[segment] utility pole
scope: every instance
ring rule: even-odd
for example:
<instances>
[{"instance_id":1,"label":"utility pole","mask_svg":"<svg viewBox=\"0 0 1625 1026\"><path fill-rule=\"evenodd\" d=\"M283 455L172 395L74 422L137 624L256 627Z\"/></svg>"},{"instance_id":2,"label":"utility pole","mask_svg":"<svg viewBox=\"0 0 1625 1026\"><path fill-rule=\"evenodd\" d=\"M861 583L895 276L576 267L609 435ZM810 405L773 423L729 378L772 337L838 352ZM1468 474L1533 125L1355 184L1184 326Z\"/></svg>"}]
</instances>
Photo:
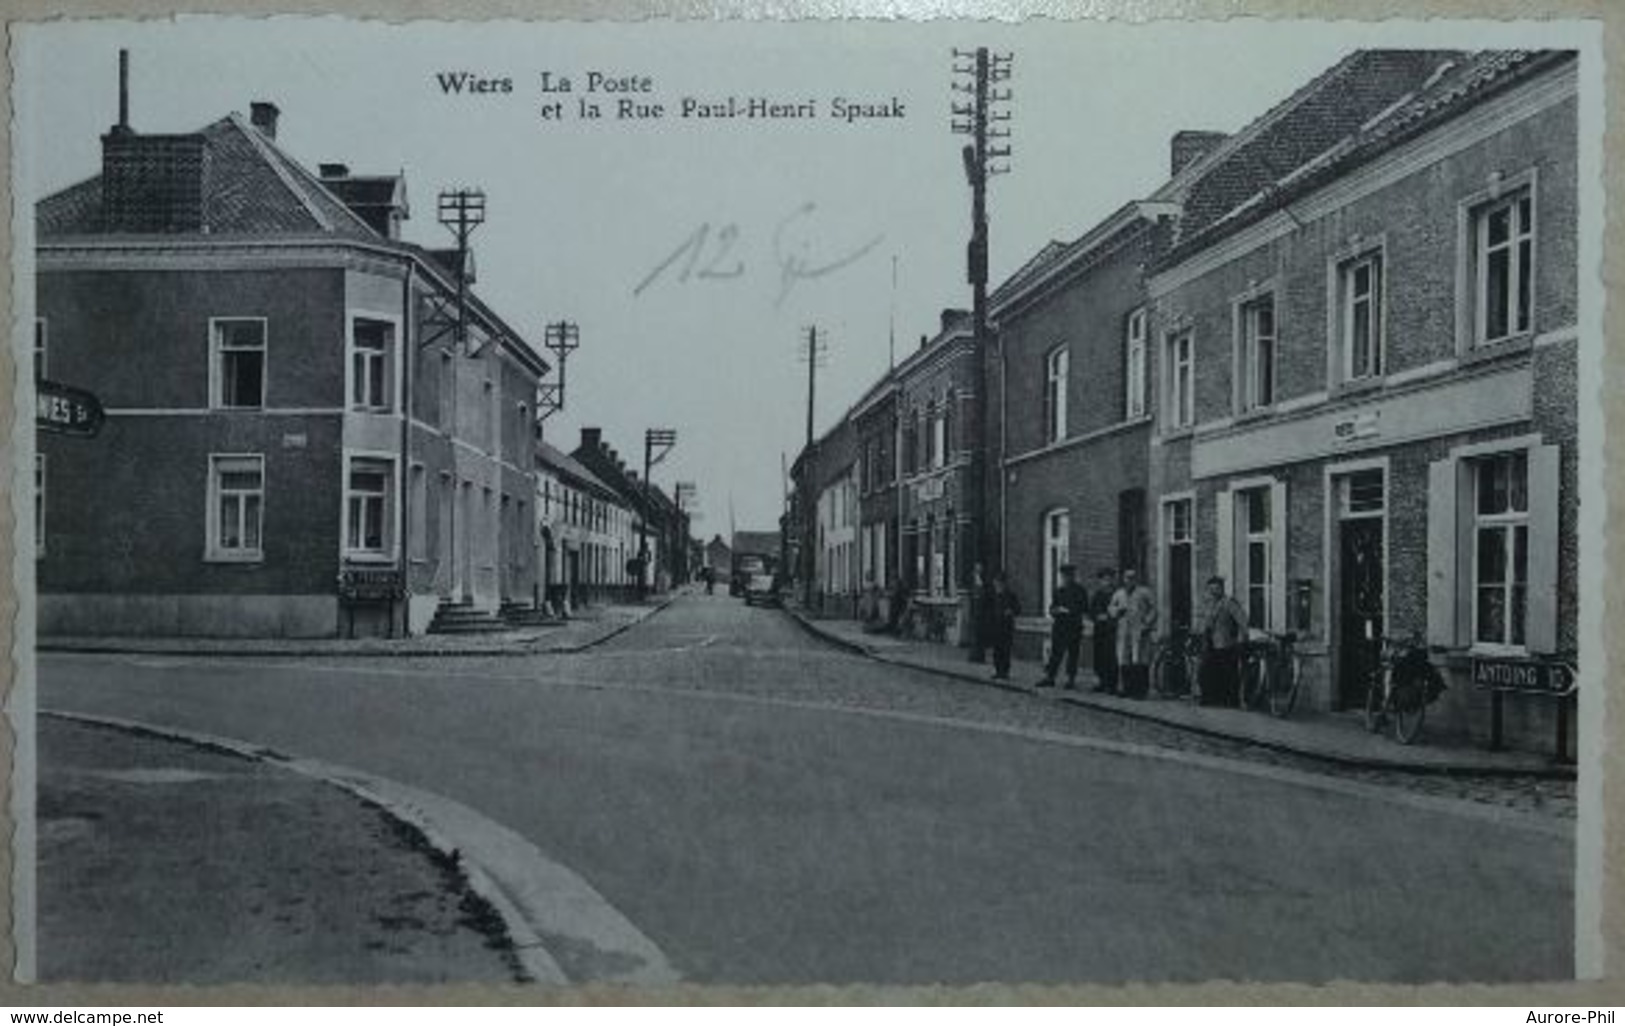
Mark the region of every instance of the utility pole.
<instances>
[{"instance_id":1,"label":"utility pole","mask_svg":"<svg viewBox=\"0 0 1625 1026\"><path fill-rule=\"evenodd\" d=\"M539 383L536 400L536 417L539 424L555 413L561 412L564 408L566 399L566 365L569 355L580 347L579 326L573 322L562 320L547 324L544 331L544 346L556 355L557 381L550 383Z\"/></svg>"},{"instance_id":2,"label":"utility pole","mask_svg":"<svg viewBox=\"0 0 1625 1026\"><path fill-rule=\"evenodd\" d=\"M645 433L643 491L644 507L640 530L640 561L642 569L639 583L640 597L647 588L651 559L648 539L649 513L652 508L652 487L650 479L652 467L664 459L676 442L676 430L667 428L649 428Z\"/></svg>"},{"instance_id":3,"label":"utility pole","mask_svg":"<svg viewBox=\"0 0 1625 1026\"><path fill-rule=\"evenodd\" d=\"M457 242L457 264L454 275L457 287L455 317L453 328L453 352L460 356L471 356L468 350L468 301L469 239L473 232L485 219L485 195L481 189L460 188L441 191L438 196L437 215L438 222L453 232ZM469 583L465 575L467 568L464 564L470 562L472 537L464 543L462 564L458 559L457 510L461 500L461 491L455 482L450 508L448 533L452 547L453 581L454 591L466 596ZM451 405L448 411L452 433L457 429L457 389L455 379L459 373L453 360L451 372L454 379L448 391Z\"/></svg>"},{"instance_id":4,"label":"utility pole","mask_svg":"<svg viewBox=\"0 0 1625 1026\"><path fill-rule=\"evenodd\" d=\"M996 106L1011 102L1011 89L993 87L1011 77L1012 54L991 54L985 46L972 51L953 50L954 90L970 98L953 102L952 132L972 137L962 150L963 163L972 194L971 235L967 256L967 276L973 290L973 344L975 355L975 398L970 423L973 441L970 490L973 497L973 522L976 535L976 559L985 581L998 571L998 550L989 527L987 493L989 480L987 430L989 342L987 323L988 232L987 187L990 176L1008 172L1011 147L1001 140L1009 139L1011 111ZM971 659L979 663L984 657L984 640L981 629L980 589L972 589L970 607L973 639ZM995 468L1002 480L1003 467Z\"/></svg>"},{"instance_id":5,"label":"utility pole","mask_svg":"<svg viewBox=\"0 0 1625 1026\"><path fill-rule=\"evenodd\" d=\"M486 197L481 189L462 188L453 190L443 190L438 197L438 219L441 224L451 230L457 242L458 261L456 269L457 299L455 339L457 352L461 355L478 355L468 352L467 304L467 285L469 261L469 237L485 220Z\"/></svg>"},{"instance_id":6,"label":"utility pole","mask_svg":"<svg viewBox=\"0 0 1625 1026\"><path fill-rule=\"evenodd\" d=\"M806 427L806 440L804 452L804 479L806 486L801 505L804 531L801 557L804 605L810 609L812 602L817 552L816 498L817 478L816 471L814 421L817 367L827 363L828 341L820 338L817 325L806 327L800 350L800 358L808 364Z\"/></svg>"}]
</instances>

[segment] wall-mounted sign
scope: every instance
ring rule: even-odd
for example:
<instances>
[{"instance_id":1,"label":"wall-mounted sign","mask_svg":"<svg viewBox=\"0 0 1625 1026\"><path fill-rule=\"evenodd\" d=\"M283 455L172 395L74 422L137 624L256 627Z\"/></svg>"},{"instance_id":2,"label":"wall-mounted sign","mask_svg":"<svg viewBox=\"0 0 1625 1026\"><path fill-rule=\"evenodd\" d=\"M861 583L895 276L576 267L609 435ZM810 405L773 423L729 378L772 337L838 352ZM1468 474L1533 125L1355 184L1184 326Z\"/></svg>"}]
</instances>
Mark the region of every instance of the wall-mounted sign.
<instances>
[{"instance_id":1,"label":"wall-mounted sign","mask_svg":"<svg viewBox=\"0 0 1625 1026\"><path fill-rule=\"evenodd\" d=\"M37 400L36 407L36 425L39 430L91 438L98 433L105 419L105 414L97 397L89 391L41 379L36 381Z\"/></svg>"},{"instance_id":2,"label":"wall-mounted sign","mask_svg":"<svg viewBox=\"0 0 1625 1026\"><path fill-rule=\"evenodd\" d=\"M345 568L339 575L338 590L340 598L349 602L378 601L388 601L402 598L405 593L404 576L400 570L393 568L353 568Z\"/></svg>"},{"instance_id":3,"label":"wall-mounted sign","mask_svg":"<svg viewBox=\"0 0 1625 1026\"><path fill-rule=\"evenodd\" d=\"M939 500L946 492L946 477L937 477L923 481L916 485L916 501L925 502Z\"/></svg>"},{"instance_id":4,"label":"wall-mounted sign","mask_svg":"<svg viewBox=\"0 0 1625 1026\"><path fill-rule=\"evenodd\" d=\"M1337 421L1334 425L1334 436L1338 443L1344 443L1376 437L1380 432L1379 411L1368 410L1359 412Z\"/></svg>"}]
</instances>

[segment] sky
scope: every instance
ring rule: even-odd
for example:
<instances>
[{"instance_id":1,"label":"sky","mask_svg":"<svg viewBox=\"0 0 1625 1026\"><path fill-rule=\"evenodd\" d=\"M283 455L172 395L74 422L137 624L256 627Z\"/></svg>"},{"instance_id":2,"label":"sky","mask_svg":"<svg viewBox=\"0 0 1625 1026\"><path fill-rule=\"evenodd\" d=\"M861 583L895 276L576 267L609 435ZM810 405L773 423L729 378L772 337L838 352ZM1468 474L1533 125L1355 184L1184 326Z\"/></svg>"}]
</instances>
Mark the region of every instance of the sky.
<instances>
[{"instance_id":1,"label":"sky","mask_svg":"<svg viewBox=\"0 0 1625 1026\"><path fill-rule=\"evenodd\" d=\"M822 434L888 367L936 329L942 309L971 305L964 263L971 199L950 117L953 48L983 46L1013 55L1011 169L990 185L990 273L994 286L1052 239L1069 240L1166 180L1169 138L1179 129L1237 130L1354 48L1364 45L1507 45L1509 27L1235 21L1203 25L950 22L377 23L333 18L195 19L142 22L62 22L26 27L16 45L17 193L34 199L99 172L101 133L117 120L117 49L131 50L131 124L139 132L188 132L261 99L281 108L278 144L307 166L340 161L357 174L405 172L412 211L403 236L433 248L452 244L434 214L441 188L482 187L488 220L474 235L479 295L539 350L545 324L565 318L580 325L581 348L569 359L567 409L545 422L547 440L570 451L584 426L598 426L630 463L640 463L645 428L675 428L678 444L653 475L659 485L697 484L696 536L776 527L783 500L781 468L805 442L806 369L797 352L806 329L815 325L829 352L818 374L815 431ZM681 118L682 101L727 102L815 103L816 118L772 121ZM449 95L441 77L458 73L510 82L510 91ZM903 114L848 122L829 115L837 97ZM617 118L617 102L661 104L664 117ZM586 92L591 72L603 77L648 91ZM543 72L571 80L572 92L543 92ZM604 119L580 119L579 100L599 101ZM558 100L565 118L543 115Z\"/></svg>"}]
</instances>

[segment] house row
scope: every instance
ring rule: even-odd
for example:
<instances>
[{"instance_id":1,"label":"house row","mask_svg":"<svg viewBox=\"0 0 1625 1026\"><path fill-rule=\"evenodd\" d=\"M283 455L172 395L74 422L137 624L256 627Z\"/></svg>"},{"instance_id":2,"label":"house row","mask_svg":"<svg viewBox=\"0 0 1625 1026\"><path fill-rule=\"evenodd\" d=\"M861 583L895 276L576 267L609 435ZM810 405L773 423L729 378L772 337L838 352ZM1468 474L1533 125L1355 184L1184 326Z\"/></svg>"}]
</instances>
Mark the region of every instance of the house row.
<instances>
[{"instance_id":1,"label":"house row","mask_svg":"<svg viewBox=\"0 0 1625 1026\"><path fill-rule=\"evenodd\" d=\"M968 587L977 553L991 551L1027 610L1017 650L1037 655L1059 566L1137 568L1155 590L1164 635L1195 623L1208 577L1222 576L1257 629L1296 634L1310 703L1323 709L1358 708L1382 637L1426 642L1450 684L1435 719L1444 729L1478 736L1494 729L1547 746L1562 702L1539 697L1504 703L1473 683L1484 667L1539 669L1573 661L1578 646L1577 57L1571 51L1355 51L1234 134L1186 131L1171 139L1169 177L1071 240L1048 243L992 292L989 337L977 343L962 315L946 315L941 330L872 387L798 463L798 508L818 512L787 523L818 556L807 562L814 602L839 608L855 589L891 594L900 582L948 641L969 639ZM982 438L964 436L977 401L987 412ZM842 526L854 490L853 542Z\"/></svg>"},{"instance_id":2,"label":"house row","mask_svg":"<svg viewBox=\"0 0 1625 1026\"><path fill-rule=\"evenodd\" d=\"M500 612L527 618L683 578L687 518L659 488L643 488L605 450L597 429L582 430L582 445L568 456L542 440L539 389L551 366L536 348L473 292L473 261L405 242L399 230L410 213L403 175L354 175L341 163L309 170L279 147L277 106L257 101L247 119L233 113L190 134L139 134L124 117L103 136L101 172L37 202L35 375L94 393L106 418L94 438L41 432L34 475L38 629L43 633L325 636L418 633L447 620L494 622Z\"/></svg>"}]
</instances>

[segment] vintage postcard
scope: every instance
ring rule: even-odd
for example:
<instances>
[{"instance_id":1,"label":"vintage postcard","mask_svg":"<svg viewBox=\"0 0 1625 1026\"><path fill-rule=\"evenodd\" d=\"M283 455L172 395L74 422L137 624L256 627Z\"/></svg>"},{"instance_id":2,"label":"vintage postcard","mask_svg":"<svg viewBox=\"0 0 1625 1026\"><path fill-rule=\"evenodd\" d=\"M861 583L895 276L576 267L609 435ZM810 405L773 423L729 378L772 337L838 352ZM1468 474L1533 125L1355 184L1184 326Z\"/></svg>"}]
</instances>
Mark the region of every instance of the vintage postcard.
<instances>
[{"instance_id":1,"label":"vintage postcard","mask_svg":"<svg viewBox=\"0 0 1625 1026\"><path fill-rule=\"evenodd\" d=\"M1535 983L1603 973L1603 65L1600 21L415 21L191 16L159 20L62 20L12 26L12 239L17 626L14 936L19 981L149 984L799 984Z\"/></svg>"}]
</instances>

